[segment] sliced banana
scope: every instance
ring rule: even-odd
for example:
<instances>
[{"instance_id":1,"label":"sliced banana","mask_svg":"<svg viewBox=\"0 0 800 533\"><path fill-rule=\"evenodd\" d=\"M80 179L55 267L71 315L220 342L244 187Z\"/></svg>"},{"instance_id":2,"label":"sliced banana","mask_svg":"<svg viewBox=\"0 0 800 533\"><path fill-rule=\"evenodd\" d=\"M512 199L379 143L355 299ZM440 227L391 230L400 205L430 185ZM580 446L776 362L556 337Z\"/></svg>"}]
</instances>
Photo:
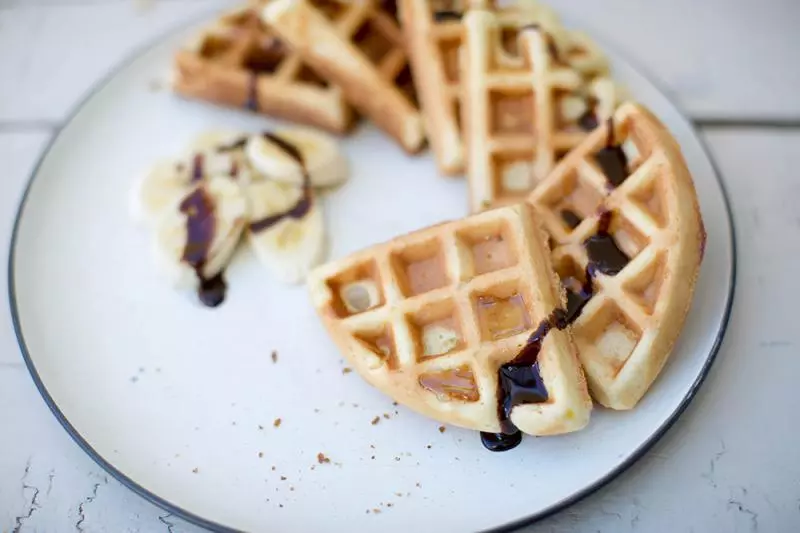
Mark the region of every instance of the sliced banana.
<instances>
[{"instance_id":1,"label":"sliced banana","mask_svg":"<svg viewBox=\"0 0 800 533\"><path fill-rule=\"evenodd\" d=\"M182 168L174 161L161 160L157 163L137 180L130 198L130 214L137 223L153 225L158 219L170 206L176 202L177 198L186 192L188 181Z\"/></svg>"},{"instance_id":2,"label":"sliced banana","mask_svg":"<svg viewBox=\"0 0 800 533\"><path fill-rule=\"evenodd\" d=\"M190 187L167 208L155 227L155 241L154 254L157 263L177 288L198 287L201 278L209 279L220 273L228 263L247 224L247 203L242 191L242 187L230 179L222 177L211 177Z\"/></svg>"},{"instance_id":3,"label":"sliced banana","mask_svg":"<svg viewBox=\"0 0 800 533\"><path fill-rule=\"evenodd\" d=\"M245 185L252 180L252 170L243 152L248 135L237 132L223 131L210 131L198 135L190 144L188 149L181 158L171 161L163 160L158 162L138 180L132 192L130 208L132 217L138 222L154 226L176 198L188 192L195 182L213 177L227 177Z\"/></svg>"},{"instance_id":4,"label":"sliced banana","mask_svg":"<svg viewBox=\"0 0 800 533\"><path fill-rule=\"evenodd\" d=\"M284 215L296 207L303 196L303 189L289 184L269 181L251 183L245 190L249 206L250 228L247 232L248 241L259 260L283 282L293 284L303 282L309 271L323 260L326 247L326 237L322 207L315 198L311 198L311 207L302 217L296 218L291 215ZM275 222L257 232L254 228L269 217L276 217Z\"/></svg>"},{"instance_id":5,"label":"sliced banana","mask_svg":"<svg viewBox=\"0 0 800 533\"><path fill-rule=\"evenodd\" d=\"M296 147L302 155L304 164L314 187L329 187L343 182L348 178L349 166L347 160L332 137L310 129L300 128L275 130L274 135ZM266 136L254 135L250 137L245 150L250 163L255 171L263 175L266 179L301 186L304 178L303 166L284 149Z\"/></svg>"}]
</instances>

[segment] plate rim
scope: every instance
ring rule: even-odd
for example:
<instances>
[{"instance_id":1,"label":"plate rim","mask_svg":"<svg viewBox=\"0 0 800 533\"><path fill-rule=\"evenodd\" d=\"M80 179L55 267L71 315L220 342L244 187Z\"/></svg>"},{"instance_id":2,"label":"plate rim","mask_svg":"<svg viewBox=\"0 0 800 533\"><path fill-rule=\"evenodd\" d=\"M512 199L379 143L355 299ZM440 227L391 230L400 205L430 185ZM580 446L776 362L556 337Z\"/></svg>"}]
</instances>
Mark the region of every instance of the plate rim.
<instances>
[{"instance_id":1,"label":"plate rim","mask_svg":"<svg viewBox=\"0 0 800 533\"><path fill-rule=\"evenodd\" d=\"M40 168L65 129L97 93L103 89L122 71L138 58L174 35L222 11L214 7L176 24L137 45L88 87L71 107L44 146L30 171L14 217L7 261L7 283L9 307L15 336L24 362L39 393L52 414L82 451L111 476L134 493L180 519L214 532L237 533L241 531L202 517L179 506L147 489L119 470L92 447L71 423L50 394L39 374L26 344L20 320L16 294L15 271L14 267L19 228L34 180L39 174ZM512 533L556 514L588 497L619 477L644 456L678 420L689 406L707 377L716 359L727 331L735 298L738 267L736 231L729 193L718 165L705 139L701 136L696 124L675 101L660 79L615 46L593 29L592 37L630 65L662 94L686 121L710 164L722 195L731 247L730 252L731 275L721 322L709 354L694 382L676 408L654 432L622 462L597 480L545 509L527 516L483 530L484 533Z\"/></svg>"}]
</instances>

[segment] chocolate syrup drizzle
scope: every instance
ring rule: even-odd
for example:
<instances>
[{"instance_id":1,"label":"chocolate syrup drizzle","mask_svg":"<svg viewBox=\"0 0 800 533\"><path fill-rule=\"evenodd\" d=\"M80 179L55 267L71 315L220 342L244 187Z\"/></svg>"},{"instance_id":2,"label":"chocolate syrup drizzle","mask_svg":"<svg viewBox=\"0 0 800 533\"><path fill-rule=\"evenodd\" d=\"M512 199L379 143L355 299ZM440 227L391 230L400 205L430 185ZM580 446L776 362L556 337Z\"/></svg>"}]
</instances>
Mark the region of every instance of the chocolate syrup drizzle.
<instances>
[{"instance_id":1,"label":"chocolate syrup drizzle","mask_svg":"<svg viewBox=\"0 0 800 533\"><path fill-rule=\"evenodd\" d=\"M203 304L210 307L216 307L224 301L226 285L221 273L207 279L203 272L216 230L216 221L214 215L215 206L213 200L202 186L197 188L183 199L179 207L180 211L187 215L187 239L181 259L193 268L199 281L198 297Z\"/></svg>"},{"instance_id":2,"label":"chocolate syrup drizzle","mask_svg":"<svg viewBox=\"0 0 800 533\"><path fill-rule=\"evenodd\" d=\"M179 207L181 212L187 215L187 240L181 259L193 268L199 281L198 295L201 302L208 307L216 307L224 301L227 286L221 272L210 278L206 278L203 272L216 230L216 220L214 216L215 205L213 200L201 185L183 199ZM304 172L303 194L300 200L288 211L253 222L249 226L251 231L257 232L267 229L286 217L298 219L306 215L311 207L312 203L310 178L306 170L303 157L298 148L289 142L269 132L263 132L263 136L276 144L300 164ZM198 154L193 157L191 183L199 182L203 179L204 154ZM229 144L217 147L217 152L221 153L243 149L249 140L244 136ZM239 174L239 164L233 160L229 173L232 178Z\"/></svg>"},{"instance_id":3,"label":"chocolate syrup drizzle","mask_svg":"<svg viewBox=\"0 0 800 533\"><path fill-rule=\"evenodd\" d=\"M204 172L204 158L203 154L197 154L193 157L192 164L192 172L190 182L193 183L199 182L203 178Z\"/></svg>"},{"instance_id":4,"label":"chocolate syrup drizzle","mask_svg":"<svg viewBox=\"0 0 800 533\"><path fill-rule=\"evenodd\" d=\"M454 10L438 10L433 13L433 17L436 22L455 21L460 21L464 13Z\"/></svg>"},{"instance_id":5,"label":"chocolate syrup drizzle","mask_svg":"<svg viewBox=\"0 0 800 533\"><path fill-rule=\"evenodd\" d=\"M244 107L249 110L255 112L259 112L258 93L258 75L256 72L252 72L248 81L248 91L247 98L245 102Z\"/></svg>"},{"instance_id":6,"label":"chocolate syrup drizzle","mask_svg":"<svg viewBox=\"0 0 800 533\"><path fill-rule=\"evenodd\" d=\"M613 118L609 118L606 146L596 153L594 157L607 179L611 188L615 188L622 184L628 176L628 164L627 157L621 145L615 144Z\"/></svg>"},{"instance_id":7,"label":"chocolate syrup drizzle","mask_svg":"<svg viewBox=\"0 0 800 533\"><path fill-rule=\"evenodd\" d=\"M286 218L301 219L309 212L312 206L312 201L310 176L305 166L305 162L302 154L298 148L289 142L275 135L264 131L263 136L274 143L299 163L303 171L303 186L302 195L298 202L288 210L282 213L271 215L256 221L251 222L249 226L250 231L259 232L269 228Z\"/></svg>"},{"instance_id":8,"label":"chocolate syrup drizzle","mask_svg":"<svg viewBox=\"0 0 800 533\"><path fill-rule=\"evenodd\" d=\"M602 211L599 216L597 233L584 241L589 258L584 280L579 293L567 288L567 303L566 310L558 308L542 321L531 335L518 355L511 361L501 366L498 372L498 417L500 421L500 433L481 432L481 440L484 446L491 451L506 451L514 448L521 442L522 434L509 418L514 406L525 404L540 403L548 401L548 394L539 369L538 357L547 334L553 329L563 330L577 320L585 306L594 294L593 282L598 273L615 276L629 261L628 257L619 249L609 231L612 215L611 211Z\"/></svg>"},{"instance_id":9,"label":"chocolate syrup drizzle","mask_svg":"<svg viewBox=\"0 0 800 533\"><path fill-rule=\"evenodd\" d=\"M614 277L631 261L619 247L609 231L612 220L612 211L602 210L598 215L597 231L583 242L588 256L588 262L580 288L576 293L566 279L561 283L567 286L567 303L566 310L558 308L540 323L518 355L511 361L501 366L498 372L498 415L501 433L481 432L481 440L484 446L491 451L506 451L514 448L521 442L522 434L510 419L511 412L516 405L547 402L548 394L539 369L538 356L547 334L553 329L563 330L577 320L586 305L594 295L594 281L599 273ZM620 146L614 144L613 122L610 118L608 124L609 131L606 146L597 155L598 163L611 184L618 187L627 177L627 159ZM580 221L574 213L565 209L561 214L567 224Z\"/></svg>"},{"instance_id":10,"label":"chocolate syrup drizzle","mask_svg":"<svg viewBox=\"0 0 800 533\"><path fill-rule=\"evenodd\" d=\"M568 209L563 209L560 213L562 219L567 225L570 229L574 229L580 224L582 220L577 214L572 211Z\"/></svg>"}]
</instances>

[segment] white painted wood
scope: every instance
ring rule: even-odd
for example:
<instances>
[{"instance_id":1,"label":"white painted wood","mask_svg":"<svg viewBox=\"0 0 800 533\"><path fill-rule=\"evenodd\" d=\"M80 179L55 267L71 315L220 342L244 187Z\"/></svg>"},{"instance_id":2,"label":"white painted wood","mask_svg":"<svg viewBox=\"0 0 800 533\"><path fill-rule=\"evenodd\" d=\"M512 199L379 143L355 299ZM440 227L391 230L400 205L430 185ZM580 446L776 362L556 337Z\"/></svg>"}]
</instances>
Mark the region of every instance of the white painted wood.
<instances>
[{"instance_id":1,"label":"white painted wood","mask_svg":"<svg viewBox=\"0 0 800 533\"><path fill-rule=\"evenodd\" d=\"M800 119L800 65L797 61L797 23L800 19L800 3L795 0L767 0L759 2L744 0L675 0L666 2L626 0L558 0L552 2L578 27L594 33L622 51L662 84L690 116L700 118L751 118Z\"/></svg>"},{"instance_id":2,"label":"white painted wood","mask_svg":"<svg viewBox=\"0 0 800 533\"><path fill-rule=\"evenodd\" d=\"M690 116L702 118L800 118L800 64L796 60L796 23L800 18L800 3L793 0L768 0L761 2L734 0L639 2L632 0L561 0L552 3L576 26L587 29L619 49L661 81ZM75 101L103 74L116 65L121 58L171 28L218 7L237 4L231 0L13 0L5 2L6 9L0 9L0 49L13 52L0 54L0 120L61 120Z\"/></svg>"},{"instance_id":3,"label":"white painted wood","mask_svg":"<svg viewBox=\"0 0 800 533\"><path fill-rule=\"evenodd\" d=\"M0 61L0 121L39 120L61 122L74 105L98 80L132 53L170 30L178 28L187 22L213 14L217 8L232 4L224 0L178 0L156 2L146 8L133 1L104 2L85 4L26 5L0 10ZM160 81L166 80L166 71Z\"/></svg>"},{"instance_id":4,"label":"white painted wood","mask_svg":"<svg viewBox=\"0 0 800 533\"><path fill-rule=\"evenodd\" d=\"M733 198L739 242L739 285L730 331L712 373L689 410L649 455L606 489L528 531L564 532L625 531L794 531L800 529L800 439L792 427L800 404L795 390L800 371L796 355L800 339L791 298L800 291L794 272L800 265L800 223L794 203L800 196L796 170L800 165L800 132L711 131L706 135ZM794 21L798 20L798 2L775 0L757 3L734 0L655 2L560 0L558 6L587 28L594 28L665 81L694 116L768 116L787 118L800 116ZM149 504L105 475L67 436L44 405L20 359L5 303L0 312L0 531L30 531L166 531L171 523L179 524L172 531L197 531ZM88 0L77 3L53 0L0 0L0 121L61 121L75 100L125 53L184 19L188 13L226 4L209 0L155 0L153 9L132 0ZM48 135L21 124L17 133L3 125L0 141L3 174L0 180L0 248L6 249L14 208L27 175ZM2 260L0 299L6 300L6 264Z\"/></svg>"}]
</instances>

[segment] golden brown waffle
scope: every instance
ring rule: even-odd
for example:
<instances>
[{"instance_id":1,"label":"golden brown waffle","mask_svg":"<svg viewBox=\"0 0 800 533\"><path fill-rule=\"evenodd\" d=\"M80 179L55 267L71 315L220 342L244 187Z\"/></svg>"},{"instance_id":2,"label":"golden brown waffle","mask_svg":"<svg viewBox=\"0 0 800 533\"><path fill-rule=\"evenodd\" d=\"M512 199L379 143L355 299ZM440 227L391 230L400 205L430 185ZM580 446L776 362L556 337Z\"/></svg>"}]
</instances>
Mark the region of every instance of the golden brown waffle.
<instances>
[{"instance_id":1,"label":"golden brown waffle","mask_svg":"<svg viewBox=\"0 0 800 533\"><path fill-rule=\"evenodd\" d=\"M417 152L424 144L424 134L421 117L416 106L413 84L401 33L393 7L394 2L379 2L375 0L361 0L357 2L343 2L332 0L273 0L262 11L262 19L295 49L301 58L329 79L342 87L349 102L391 136L408 152Z\"/></svg>"},{"instance_id":2,"label":"golden brown waffle","mask_svg":"<svg viewBox=\"0 0 800 533\"><path fill-rule=\"evenodd\" d=\"M579 144L600 119L610 114L617 97L615 85L602 77L588 83L586 76L567 62L558 49L557 40L538 23L520 27L514 35L504 31L496 12L490 9L473 8L466 13L463 20L465 31L464 49L463 104L464 137L467 150L467 167L470 189L470 206L473 211L521 201L567 152ZM593 70L586 65L587 73Z\"/></svg>"},{"instance_id":3,"label":"golden brown waffle","mask_svg":"<svg viewBox=\"0 0 800 533\"><path fill-rule=\"evenodd\" d=\"M676 141L654 115L636 104L624 104L614 113L611 137L608 123L603 124L561 162L552 173L529 196L551 238L553 264L568 291L569 313L578 318L571 328L593 397L602 404L615 409L631 409L644 395L661 370L679 334L691 302L706 239L693 182Z\"/></svg>"},{"instance_id":4,"label":"golden brown waffle","mask_svg":"<svg viewBox=\"0 0 800 533\"><path fill-rule=\"evenodd\" d=\"M311 273L308 281L313 303L339 349L368 382L399 402L440 421L482 431L499 433L504 416L498 413L498 369L515 358L537 326L562 304L558 282L550 263L545 237L532 208L523 203L440 224L395 239L322 266ZM588 421L592 404L568 333L553 329L546 336L538 356L538 372L546 390L546 402L514 404L510 419L524 433L538 435L562 433L581 429Z\"/></svg>"},{"instance_id":5,"label":"golden brown waffle","mask_svg":"<svg viewBox=\"0 0 800 533\"><path fill-rule=\"evenodd\" d=\"M464 150L461 138L460 116L461 98L459 52L463 37L463 27L461 20L466 2L462 0L397 0L405 38L409 48L415 83L423 111L428 135L441 173L452 176L463 171L464 163ZM498 23L506 36L515 35L515 29L521 25L537 22L542 23L554 19L553 13L539 4L528 0L516 0L511 5L496 12Z\"/></svg>"},{"instance_id":6,"label":"golden brown waffle","mask_svg":"<svg viewBox=\"0 0 800 533\"><path fill-rule=\"evenodd\" d=\"M179 51L175 57L174 90L181 95L227 106L238 107L322 128L335 133L344 133L354 122L355 114L345 100L342 90L318 75L267 28L260 22L260 11L266 1L253 1L247 6L225 14L213 25L205 30L191 43Z\"/></svg>"}]
</instances>

